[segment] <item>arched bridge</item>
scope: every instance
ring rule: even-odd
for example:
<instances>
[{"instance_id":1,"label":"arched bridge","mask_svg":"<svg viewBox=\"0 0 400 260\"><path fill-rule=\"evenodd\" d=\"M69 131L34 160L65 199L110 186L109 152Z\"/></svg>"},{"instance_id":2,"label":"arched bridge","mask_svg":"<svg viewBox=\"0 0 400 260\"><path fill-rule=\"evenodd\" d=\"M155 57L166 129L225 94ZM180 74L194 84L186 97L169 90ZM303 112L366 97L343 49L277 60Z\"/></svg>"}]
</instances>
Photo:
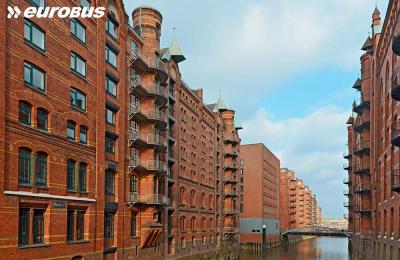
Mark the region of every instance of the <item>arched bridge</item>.
<instances>
[{"instance_id":1,"label":"arched bridge","mask_svg":"<svg viewBox=\"0 0 400 260\"><path fill-rule=\"evenodd\" d=\"M319 236L327 236L346 237L350 237L352 233L346 230L342 230L324 227L318 226L309 226L307 227L303 227L290 230L285 231L287 232L282 233L282 236L285 238L290 235L300 235Z\"/></svg>"}]
</instances>

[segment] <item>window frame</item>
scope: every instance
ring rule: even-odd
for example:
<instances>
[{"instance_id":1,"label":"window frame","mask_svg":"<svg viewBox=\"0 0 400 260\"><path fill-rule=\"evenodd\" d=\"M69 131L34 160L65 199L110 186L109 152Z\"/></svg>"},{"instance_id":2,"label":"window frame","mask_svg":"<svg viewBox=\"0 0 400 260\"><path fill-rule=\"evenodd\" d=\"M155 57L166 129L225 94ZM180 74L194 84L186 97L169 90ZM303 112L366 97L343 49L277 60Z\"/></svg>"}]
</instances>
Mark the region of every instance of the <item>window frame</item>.
<instances>
[{"instance_id":1,"label":"window frame","mask_svg":"<svg viewBox=\"0 0 400 260\"><path fill-rule=\"evenodd\" d=\"M80 125L79 134L79 140L81 144L87 144L88 142L88 127L84 125ZM83 140L82 136L86 136L84 137L84 141L81 140Z\"/></svg>"},{"instance_id":2,"label":"window frame","mask_svg":"<svg viewBox=\"0 0 400 260\"><path fill-rule=\"evenodd\" d=\"M110 239L114 238L114 214L112 213L106 212L104 215L104 238L106 239Z\"/></svg>"},{"instance_id":3,"label":"window frame","mask_svg":"<svg viewBox=\"0 0 400 260\"><path fill-rule=\"evenodd\" d=\"M36 186L47 187L47 183L48 165L48 157L47 153L43 152L38 152L36 153L35 170L36 182ZM38 158L42 156L44 157L40 158ZM41 175L40 179L39 176L39 175ZM43 180L44 181L39 181L39 180Z\"/></svg>"},{"instance_id":4,"label":"window frame","mask_svg":"<svg viewBox=\"0 0 400 260\"><path fill-rule=\"evenodd\" d=\"M24 62L24 84L29 87L41 92L45 93L46 91L46 73L44 70L37 66L29 62L25 61ZM33 79L34 77L34 70L35 70L43 75L43 88L42 88L39 86L34 85ZM25 78L25 69L28 69L29 71L29 77L30 81L26 81Z\"/></svg>"},{"instance_id":5,"label":"window frame","mask_svg":"<svg viewBox=\"0 0 400 260\"><path fill-rule=\"evenodd\" d=\"M86 112L87 110L87 97L85 93L78 89L73 87L71 87L70 94L71 94L71 98L70 105L74 108L79 110L83 112ZM82 102L82 106L79 106L78 103L78 97L80 96L84 98L84 101Z\"/></svg>"},{"instance_id":6,"label":"window frame","mask_svg":"<svg viewBox=\"0 0 400 260\"><path fill-rule=\"evenodd\" d=\"M29 185L31 181L31 176L32 172L31 168L32 164L32 150L29 149L24 147L20 147L18 151L18 182L21 186L21 184ZM21 172L21 169L24 169L24 172ZM23 153L26 152L25 156L21 153Z\"/></svg>"},{"instance_id":7,"label":"window frame","mask_svg":"<svg viewBox=\"0 0 400 260\"><path fill-rule=\"evenodd\" d=\"M115 140L112 138L106 136L105 139L105 151L106 153L115 154L116 152L116 140ZM111 140L112 144L112 150L108 150L109 146L108 145Z\"/></svg>"},{"instance_id":8,"label":"window frame","mask_svg":"<svg viewBox=\"0 0 400 260\"><path fill-rule=\"evenodd\" d=\"M117 112L114 110L106 106L106 123L110 125L115 126L116 124ZM111 113L111 122L107 119L109 119L109 110Z\"/></svg>"},{"instance_id":9,"label":"window frame","mask_svg":"<svg viewBox=\"0 0 400 260\"><path fill-rule=\"evenodd\" d=\"M49 123L48 116L49 114L47 110L43 108L38 108L37 111L36 119L37 121L37 128L44 131L48 131L48 121ZM45 125L44 127L40 127L39 124L40 121L43 121Z\"/></svg>"},{"instance_id":10,"label":"window frame","mask_svg":"<svg viewBox=\"0 0 400 260\"><path fill-rule=\"evenodd\" d=\"M79 166L79 191L84 193L87 192L87 173L88 165L85 163L80 163Z\"/></svg>"},{"instance_id":11,"label":"window frame","mask_svg":"<svg viewBox=\"0 0 400 260\"><path fill-rule=\"evenodd\" d=\"M117 69L118 67L118 53L113 50L112 48L107 45L106 46L106 54L105 52L106 59L106 63L113 67L113 68ZM110 52L115 55L115 63L114 65L111 61L110 63Z\"/></svg>"},{"instance_id":12,"label":"window frame","mask_svg":"<svg viewBox=\"0 0 400 260\"><path fill-rule=\"evenodd\" d=\"M71 70L79 76L84 78L85 79L86 79L87 69L87 61L82 57L78 54L74 52L71 52ZM84 73L79 72L77 69L77 62L78 60L82 62L83 62L84 66Z\"/></svg>"},{"instance_id":13,"label":"window frame","mask_svg":"<svg viewBox=\"0 0 400 260\"><path fill-rule=\"evenodd\" d=\"M117 97L118 95L118 83L114 80L107 76L106 75L105 83L106 93L114 97ZM110 82L114 84L115 86L115 94L113 93L109 90Z\"/></svg>"},{"instance_id":14,"label":"window frame","mask_svg":"<svg viewBox=\"0 0 400 260\"><path fill-rule=\"evenodd\" d=\"M69 159L68 161L67 159L67 190L70 191L75 191L76 186L75 184L76 166L76 161L74 160Z\"/></svg>"},{"instance_id":15,"label":"window frame","mask_svg":"<svg viewBox=\"0 0 400 260\"><path fill-rule=\"evenodd\" d=\"M137 237L137 214L134 214L132 211L131 213L131 237Z\"/></svg>"},{"instance_id":16,"label":"window frame","mask_svg":"<svg viewBox=\"0 0 400 260\"><path fill-rule=\"evenodd\" d=\"M29 241L30 223L30 209L28 208L19 208L19 212L18 231L18 246L24 246L29 245Z\"/></svg>"},{"instance_id":17,"label":"window frame","mask_svg":"<svg viewBox=\"0 0 400 260\"><path fill-rule=\"evenodd\" d=\"M70 120L68 120L67 123L67 139L73 141L77 140L76 139L76 123L74 121ZM74 133L73 137L69 136L69 134L68 130L72 130L72 128L69 127L71 126L73 125L73 133Z\"/></svg>"},{"instance_id":18,"label":"window frame","mask_svg":"<svg viewBox=\"0 0 400 260\"><path fill-rule=\"evenodd\" d=\"M112 170L107 170L105 173L105 194L107 195L114 196L115 194L115 172L111 171Z\"/></svg>"},{"instance_id":19,"label":"window frame","mask_svg":"<svg viewBox=\"0 0 400 260\"><path fill-rule=\"evenodd\" d=\"M46 50L46 32L36 24L29 20L25 18L24 19L24 40L27 44L40 51L41 52L45 52ZM35 29L39 32L43 34L43 47L33 42L33 29ZM29 27L29 39L25 37L25 25Z\"/></svg>"},{"instance_id":20,"label":"window frame","mask_svg":"<svg viewBox=\"0 0 400 260\"><path fill-rule=\"evenodd\" d=\"M44 242L44 228L45 224L44 211L43 209L34 209L32 226L33 225L32 229L33 239L33 244L43 244Z\"/></svg>"},{"instance_id":21,"label":"window frame","mask_svg":"<svg viewBox=\"0 0 400 260\"><path fill-rule=\"evenodd\" d=\"M81 22L76 18L72 18L70 22L71 32L72 36L78 40L81 43L85 45L86 45L86 40L87 36L86 31L86 26L84 26L82 22ZM81 39L79 36L78 31L78 27L80 27L83 29L84 35L84 39Z\"/></svg>"},{"instance_id":22,"label":"window frame","mask_svg":"<svg viewBox=\"0 0 400 260\"><path fill-rule=\"evenodd\" d=\"M31 104L25 101L19 101L18 112L19 110L19 123L21 123L25 125L31 126L32 124L32 108ZM24 117L22 116L27 117L28 121L29 122L26 122L21 119ZM25 108L22 107L25 106Z\"/></svg>"},{"instance_id":23,"label":"window frame","mask_svg":"<svg viewBox=\"0 0 400 260\"><path fill-rule=\"evenodd\" d=\"M45 0L38 0L41 1L43 2L43 5L38 4L40 5L38 5L35 1L36 0L27 0L30 4L35 6L38 7L45 7L46 5Z\"/></svg>"},{"instance_id":24,"label":"window frame","mask_svg":"<svg viewBox=\"0 0 400 260\"><path fill-rule=\"evenodd\" d=\"M88 8L92 7L91 6L91 4L90 0L81 0L80 2L80 6L83 8L87 7ZM83 6L82 3L84 1L85 1L90 5L86 6Z\"/></svg>"},{"instance_id":25,"label":"window frame","mask_svg":"<svg viewBox=\"0 0 400 260\"><path fill-rule=\"evenodd\" d=\"M113 39L118 40L119 28L119 24L114 19L109 16L108 16L106 20L106 33L113 38ZM114 32L112 33L110 33L110 25L111 23L114 27ZM115 32L115 36L114 34Z\"/></svg>"}]
</instances>

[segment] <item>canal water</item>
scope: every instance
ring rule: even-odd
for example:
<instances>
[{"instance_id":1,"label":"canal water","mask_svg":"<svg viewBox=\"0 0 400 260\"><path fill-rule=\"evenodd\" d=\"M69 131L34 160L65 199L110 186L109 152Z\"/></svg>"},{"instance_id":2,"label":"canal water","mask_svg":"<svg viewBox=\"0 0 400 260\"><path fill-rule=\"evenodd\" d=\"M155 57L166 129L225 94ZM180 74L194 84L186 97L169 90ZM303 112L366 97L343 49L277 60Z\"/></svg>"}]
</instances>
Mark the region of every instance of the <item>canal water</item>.
<instances>
[{"instance_id":1,"label":"canal water","mask_svg":"<svg viewBox=\"0 0 400 260\"><path fill-rule=\"evenodd\" d=\"M305 240L292 244L268 249L263 252L242 251L240 255L240 260L259 260L263 259L274 260L290 260L294 259L299 260L344 260L351 259L348 250L348 238L328 237L318 237Z\"/></svg>"}]
</instances>

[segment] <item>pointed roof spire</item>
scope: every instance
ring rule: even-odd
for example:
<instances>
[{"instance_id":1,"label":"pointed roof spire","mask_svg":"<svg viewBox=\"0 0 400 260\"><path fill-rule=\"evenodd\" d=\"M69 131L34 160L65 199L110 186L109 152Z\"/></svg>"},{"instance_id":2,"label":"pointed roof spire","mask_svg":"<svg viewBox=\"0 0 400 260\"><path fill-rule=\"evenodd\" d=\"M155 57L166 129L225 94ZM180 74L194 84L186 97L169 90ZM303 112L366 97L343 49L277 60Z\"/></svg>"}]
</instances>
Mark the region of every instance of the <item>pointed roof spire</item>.
<instances>
[{"instance_id":1,"label":"pointed roof spire","mask_svg":"<svg viewBox=\"0 0 400 260\"><path fill-rule=\"evenodd\" d=\"M369 51L372 50L373 46L372 40L370 36L368 36L368 37L364 43L361 49L361 50L365 51Z\"/></svg>"},{"instance_id":2,"label":"pointed roof spire","mask_svg":"<svg viewBox=\"0 0 400 260\"><path fill-rule=\"evenodd\" d=\"M361 79L358 77L353 86L354 89L361 90Z\"/></svg>"},{"instance_id":3,"label":"pointed roof spire","mask_svg":"<svg viewBox=\"0 0 400 260\"><path fill-rule=\"evenodd\" d=\"M377 5L376 3L375 8L373 14L374 15L380 15L380 12L377 6Z\"/></svg>"},{"instance_id":4,"label":"pointed roof spire","mask_svg":"<svg viewBox=\"0 0 400 260\"><path fill-rule=\"evenodd\" d=\"M183 54L183 52L177 40L176 41L175 32L176 28L174 26L173 30L174 32L173 36L174 35L170 44L163 56L162 59L170 60L171 58L175 60L176 63L182 62L182 61L186 60L186 59Z\"/></svg>"},{"instance_id":5,"label":"pointed roof spire","mask_svg":"<svg viewBox=\"0 0 400 260\"><path fill-rule=\"evenodd\" d=\"M219 91L219 97L216 104L214 108L214 111L212 112L219 112L221 110L225 110L227 109L225 104L222 98L221 91L220 89Z\"/></svg>"}]
</instances>

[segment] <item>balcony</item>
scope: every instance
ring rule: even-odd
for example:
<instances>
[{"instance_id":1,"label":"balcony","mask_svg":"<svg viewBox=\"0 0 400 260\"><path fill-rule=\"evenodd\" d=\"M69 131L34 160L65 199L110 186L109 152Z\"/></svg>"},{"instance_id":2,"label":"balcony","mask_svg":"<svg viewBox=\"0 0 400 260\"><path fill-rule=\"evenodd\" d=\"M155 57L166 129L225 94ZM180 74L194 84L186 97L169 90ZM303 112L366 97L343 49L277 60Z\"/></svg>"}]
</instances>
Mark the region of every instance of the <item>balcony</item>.
<instances>
[{"instance_id":1,"label":"balcony","mask_svg":"<svg viewBox=\"0 0 400 260\"><path fill-rule=\"evenodd\" d=\"M399 193L400 193L400 170L399 166L392 168L391 181L392 187L392 191Z\"/></svg>"},{"instance_id":2,"label":"balcony","mask_svg":"<svg viewBox=\"0 0 400 260\"><path fill-rule=\"evenodd\" d=\"M237 177L236 176L232 176L226 177L224 175L223 180L225 183L237 183L238 181Z\"/></svg>"},{"instance_id":3,"label":"balcony","mask_svg":"<svg viewBox=\"0 0 400 260\"><path fill-rule=\"evenodd\" d=\"M343 169L347 171L352 169L351 165L347 164L344 164L343 167Z\"/></svg>"},{"instance_id":4,"label":"balcony","mask_svg":"<svg viewBox=\"0 0 400 260\"><path fill-rule=\"evenodd\" d=\"M356 193L362 194L364 193L371 192L371 188L370 185L361 185L357 187L356 187L354 191Z\"/></svg>"},{"instance_id":5,"label":"balcony","mask_svg":"<svg viewBox=\"0 0 400 260\"><path fill-rule=\"evenodd\" d=\"M351 180L348 178L344 178L343 180L343 184L347 185L351 183Z\"/></svg>"},{"instance_id":6,"label":"balcony","mask_svg":"<svg viewBox=\"0 0 400 260\"><path fill-rule=\"evenodd\" d=\"M362 98L359 102L355 102L353 107L353 111L358 114L362 114L363 110L369 108L370 106L370 101L366 101Z\"/></svg>"},{"instance_id":7,"label":"balcony","mask_svg":"<svg viewBox=\"0 0 400 260\"><path fill-rule=\"evenodd\" d=\"M343 158L346 159L351 159L352 155L348 153L343 153Z\"/></svg>"},{"instance_id":8,"label":"balcony","mask_svg":"<svg viewBox=\"0 0 400 260\"><path fill-rule=\"evenodd\" d=\"M143 53L138 49L135 50L131 48L130 51L130 64L136 69L142 72L148 71L153 72L157 75L156 76L160 81L165 82L168 78L168 70L167 66L163 63L159 57L155 56L155 54L153 53Z\"/></svg>"},{"instance_id":9,"label":"balcony","mask_svg":"<svg viewBox=\"0 0 400 260\"><path fill-rule=\"evenodd\" d=\"M392 81L391 96L394 100L399 101L400 101L400 68L399 68L395 70L392 75ZM400 49L400 46L397 47ZM400 38L400 36L397 37Z\"/></svg>"},{"instance_id":10,"label":"balcony","mask_svg":"<svg viewBox=\"0 0 400 260\"><path fill-rule=\"evenodd\" d=\"M362 133L365 129L369 129L370 127L370 122L367 120L360 120L358 121L357 119L356 123L357 122L355 126L354 127L354 131L358 133Z\"/></svg>"},{"instance_id":11,"label":"balcony","mask_svg":"<svg viewBox=\"0 0 400 260\"><path fill-rule=\"evenodd\" d=\"M239 214L238 210L236 209L224 209L224 215L235 215Z\"/></svg>"},{"instance_id":12,"label":"balcony","mask_svg":"<svg viewBox=\"0 0 400 260\"><path fill-rule=\"evenodd\" d=\"M233 149L229 149L225 151L224 152L224 156L226 157L231 156L229 157L234 157L234 158L238 157L238 152Z\"/></svg>"},{"instance_id":13,"label":"balcony","mask_svg":"<svg viewBox=\"0 0 400 260\"><path fill-rule=\"evenodd\" d=\"M226 197L238 197L238 192L236 191L223 191L223 195Z\"/></svg>"},{"instance_id":14,"label":"balcony","mask_svg":"<svg viewBox=\"0 0 400 260\"><path fill-rule=\"evenodd\" d=\"M165 195L159 194L140 194L136 192L130 192L128 195L128 200L129 204L133 205L134 204L138 204L157 205L163 205L167 204L167 199Z\"/></svg>"},{"instance_id":15,"label":"balcony","mask_svg":"<svg viewBox=\"0 0 400 260\"><path fill-rule=\"evenodd\" d=\"M349 197L350 195L350 194L348 190L344 190L343 193L343 195Z\"/></svg>"},{"instance_id":16,"label":"balcony","mask_svg":"<svg viewBox=\"0 0 400 260\"><path fill-rule=\"evenodd\" d=\"M238 168L238 167L236 162L227 162L229 163L224 163L224 169L227 170L237 170Z\"/></svg>"},{"instance_id":17,"label":"balcony","mask_svg":"<svg viewBox=\"0 0 400 260\"><path fill-rule=\"evenodd\" d=\"M138 173L152 172L161 174L167 172L167 168L165 163L161 161L155 160L148 160L142 161L135 159L130 159L129 164L129 172L134 171Z\"/></svg>"},{"instance_id":18,"label":"balcony","mask_svg":"<svg viewBox=\"0 0 400 260\"><path fill-rule=\"evenodd\" d=\"M400 147L400 121L393 123L393 124L391 128L391 141L392 145L399 147Z\"/></svg>"},{"instance_id":19,"label":"balcony","mask_svg":"<svg viewBox=\"0 0 400 260\"><path fill-rule=\"evenodd\" d=\"M347 208L351 207L350 206L349 202L343 202L343 206Z\"/></svg>"},{"instance_id":20,"label":"balcony","mask_svg":"<svg viewBox=\"0 0 400 260\"><path fill-rule=\"evenodd\" d=\"M370 153L370 142L369 140L358 143L357 142L354 152L354 154L358 156L365 154L369 155Z\"/></svg>"},{"instance_id":21,"label":"balcony","mask_svg":"<svg viewBox=\"0 0 400 260\"><path fill-rule=\"evenodd\" d=\"M356 167L353 172L355 172L353 173L359 175L368 174L369 176L370 172L370 168L369 165L364 165L363 164L356 166Z\"/></svg>"},{"instance_id":22,"label":"balcony","mask_svg":"<svg viewBox=\"0 0 400 260\"><path fill-rule=\"evenodd\" d=\"M134 131L130 130L132 131L129 131L129 146L132 147L140 149L141 148L154 148L158 150L165 151L166 151L167 147L167 142L165 137L159 135L153 134L149 134L141 133Z\"/></svg>"},{"instance_id":23,"label":"balcony","mask_svg":"<svg viewBox=\"0 0 400 260\"><path fill-rule=\"evenodd\" d=\"M166 117L165 113L157 110L146 110L140 107L139 107L132 105L130 107L129 120L134 120L138 122L152 122L156 124L159 128L165 128L167 125Z\"/></svg>"},{"instance_id":24,"label":"balcony","mask_svg":"<svg viewBox=\"0 0 400 260\"><path fill-rule=\"evenodd\" d=\"M237 136L233 135L229 136L224 137L224 141L225 143L238 144L239 142L239 140Z\"/></svg>"}]
</instances>

